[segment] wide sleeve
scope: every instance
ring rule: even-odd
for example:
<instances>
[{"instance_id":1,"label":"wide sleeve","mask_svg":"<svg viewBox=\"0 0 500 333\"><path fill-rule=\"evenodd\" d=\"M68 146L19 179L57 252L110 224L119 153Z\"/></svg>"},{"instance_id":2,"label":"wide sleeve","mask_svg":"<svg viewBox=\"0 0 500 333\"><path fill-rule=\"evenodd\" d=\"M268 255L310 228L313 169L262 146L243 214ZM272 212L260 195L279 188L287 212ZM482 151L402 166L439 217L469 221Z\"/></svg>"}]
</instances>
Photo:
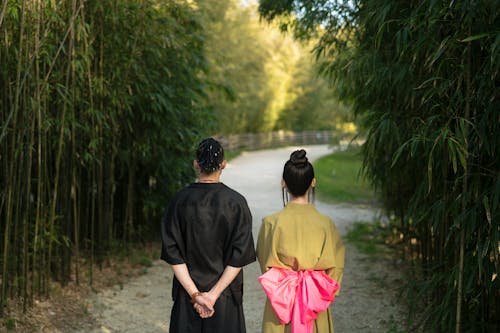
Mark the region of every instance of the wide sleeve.
<instances>
[{"instance_id":1,"label":"wide sleeve","mask_svg":"<svg viewBox=\"0 0 500 333\"><path fill-rule=\"evenodd\" d=\"M272 233L271 233L269 224L264 219L261 224L259 231L257 242L256 250L257 254L257 258L261 269L261 272L264 273L267 271L267 263L271 248L272 238L271 240Z\"/></svg>"},{"instance_id":2,"label":"wide sleeve","mask_svg":"<svg viewBox=\"0 0 500 333\"><path fill-rule=\"evenodd\" d=\"M161 230L162 244L161 259L172 265L181 264L185 263L185 254L183 250L185 247L185 242L181 231L176 200L174 199L169 204L161 223Z\"/></svg>"},{"instance_id":3,"label":"wide sleeve","mask_svg":"<svg viewBox=\"0 0 500 333\"><path fill-rule=\"evenodd\" d=\"M341 285L343 276L344 270L345 248L339 232L333 222L331 222L329 230L329 234L327 238L327 242L324 253L322 255L322 260L326 260L329 261L328 268L326 272L331 278L338 282L339 286ZM338 296L339 291L337 291Z\"/></svg>"},{"instance_id":4,"label":"wide sleeve","mask_svg":"<svg viewBox=\"0 0 500 333\"><path fill-rule=\"evenodd\" d=\"M245 200L241 199L235 209L235 226L231 235L229 256L227 262L227 266L238 267L242 267L256 260L256 257L254 243L252 232L252 216L248 206Z\"/></svg>"},{"instance_id":5,"label":"wide sleeve","mask_svg":"<svg viewBox=\"0 0 500 333\"><path fill-rule=\"evenodd\" d=\"M279 241L280 235L279 231L275 229L272 217L267 217L263 219L259 232L257 243L257 256L262 273L264 273L272 267L288 268L289 267L280 261L276 249L276 245Z\"/></svg>"}]
</instances>

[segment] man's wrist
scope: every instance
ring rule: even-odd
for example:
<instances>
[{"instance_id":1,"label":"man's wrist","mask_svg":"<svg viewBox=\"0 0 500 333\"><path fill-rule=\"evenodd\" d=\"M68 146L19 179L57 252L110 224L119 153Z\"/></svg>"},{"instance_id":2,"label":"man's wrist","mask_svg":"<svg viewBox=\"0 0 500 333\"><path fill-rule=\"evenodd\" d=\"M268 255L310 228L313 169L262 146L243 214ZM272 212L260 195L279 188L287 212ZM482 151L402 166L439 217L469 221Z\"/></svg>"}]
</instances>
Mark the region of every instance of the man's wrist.
<instances>
[{"instance_id":1,"label":"man's wrist","mask_svg":"<svg viewBox=\"0 0 500 333\"><path fill-rule=\"evenodd\" d=\"M195 291L197 292L194 292L190 295L191 299L191 303L195 303L196 299L196 297L203 295L201 294L203 293L199 291Z\"/></svg>"},{"instance_id":2,"label":"man's wrist","mask_svg":"<svg viewBox=\"0 0 500 333\"><path fill-rule=\"evenodd\" d=\"M214 299L218 299L222 293L223 291L224 290L219 290L219 289L217 285L215 286L211 289L209 293L214 297L216 298Z\"/></svg>"}]
</instances>

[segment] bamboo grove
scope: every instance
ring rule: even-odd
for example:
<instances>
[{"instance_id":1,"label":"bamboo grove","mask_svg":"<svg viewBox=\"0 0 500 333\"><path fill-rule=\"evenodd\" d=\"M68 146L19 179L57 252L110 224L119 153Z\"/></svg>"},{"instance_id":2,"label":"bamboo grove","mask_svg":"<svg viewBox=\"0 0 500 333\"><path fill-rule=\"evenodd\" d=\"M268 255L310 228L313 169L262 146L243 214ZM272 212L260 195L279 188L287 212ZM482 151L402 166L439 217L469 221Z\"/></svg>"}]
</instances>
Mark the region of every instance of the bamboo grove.
<instances>
[{"instance_id":1,"label":"bamboo grove","mask_svg":"<svg viewBox=\"0 0 500 333\"><path fill-rule=\"evenodd\" d=\"M92 281L94 269L108 263L108 254L128 249L130 243L157 237L159 216L171 194L194 176L189 161L195 144L203 136L216 133L225 134L286 129L333 129L338 122L353 121L349 109L344 106L334 114L322 104L340 105L325 79L318 80L311 70L310 51L289 37L284 37L276 26L260 23L255 6L236 0L36 0L0 0L0 313L5 310L8 300L20 300L25 309L36 297L49 295L50 281L67 282ZM305 121L297 116L281 119L281 114L300 113L300 105L306 105L317 121Z\"/></svg>"},{"instance_id":2,"label":"bamboo grove","mask_svg":"<svg viewBox=\"0 0 500 333\"><path fill-rule=\"evenodd\" d=\"M180 2L116 0L76 0L42 1L2 0L0 4L0 241L2 255L0 259L0 315L10 298L20 299L26 307L36 296L49 294L49 281L55 280L65 284L71 279L78 282L84 274L92 282L92 268L102 264L106 252L147 237L149 230L156 230L157 221L167 197L192 175L188 159L196 142L207 128L207 112L201 112L199 107L203 86L198 73L204 69L201 28L193 9Z\"/></svg>"},{"instance_id":3,"label":"bamboo grove","mask_svg":"<svg viewBox=\"0 0 500 333\"><path fill-rule=\"evenodd\" d=\"M341 96L352 102L357 114L364 119L367 135L363 149L364 159L364 173L380 191L386 210L397 217L398 226L404 245L404 258L414 263L415 271L407 289L414 309L424 306L424 312L416 325L433 332L495 332L500 330L500 261L499 257L500 233L500 1L439 1L429 0L407 1L372 0L344 1L274 1L260 0L260 12L268 19L280 19L284 28L293 30L300 36L319 34L321 38L315 50L324 74L334 83Z\"/></svg>"}]
</instances>

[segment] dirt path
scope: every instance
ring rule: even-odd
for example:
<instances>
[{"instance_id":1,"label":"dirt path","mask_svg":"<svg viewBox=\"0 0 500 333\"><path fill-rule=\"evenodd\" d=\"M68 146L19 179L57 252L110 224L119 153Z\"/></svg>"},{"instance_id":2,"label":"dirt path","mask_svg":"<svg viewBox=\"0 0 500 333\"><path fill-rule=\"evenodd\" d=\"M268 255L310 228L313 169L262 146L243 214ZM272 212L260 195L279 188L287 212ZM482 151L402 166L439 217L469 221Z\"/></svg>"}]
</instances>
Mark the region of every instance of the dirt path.
<instances>
[{"instance_id":1,"label":"dirt path","mask_svg":"<svg viewBox=\"0 0 500 333\"><path fill-rule=\"evenodd\" d=\"M400 276L396 267L384 259L375 260L359 253L355 248L347 244L346 259L346 267L341 294L332 307L336 333L351 332L389 332L393 323L401 322L404 312L398 304L396 291L390 287L400 283ZM168 265L156 260L146 274L131 281L121 288L117 286L94 295L89 301L91 305L90 311L98 324L93 328L83 328L75 333L107 333L111 332L132 333L168 333L169 317L172 304L170 296L172 273ZM244 195L247 199L254 218L253 232L256 239L262 217L282 207L280 185L280 181L283 164L295 147L246 153L231 162L223 173L222 181ZM245 285L244 308L248 333L259 333L265 296L256 280L260 273L257 262L244 268ZM332 205L317 203L318 209L333 218L342 234L353 221L372 221L378 213L371 208L346 205ZM332 149L324 145L305 147L311 160L332 152Z\"/></svg>"}]
</instances>

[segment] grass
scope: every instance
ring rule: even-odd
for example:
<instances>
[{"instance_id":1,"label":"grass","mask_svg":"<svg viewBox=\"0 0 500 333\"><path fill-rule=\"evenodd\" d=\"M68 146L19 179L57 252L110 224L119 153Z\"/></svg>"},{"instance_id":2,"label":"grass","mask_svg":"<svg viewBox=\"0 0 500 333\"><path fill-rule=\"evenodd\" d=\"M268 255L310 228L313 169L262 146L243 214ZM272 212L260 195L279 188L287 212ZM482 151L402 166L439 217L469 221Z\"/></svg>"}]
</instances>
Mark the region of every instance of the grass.
<instances>
[{"instance_id":1,"label":"grass","mask_svg":"<svg viewBox=\"0 0 500 333\"><path fill-rule=\"evenodd\" d=\"M6 318L4 321L5 328L8 330L12 330L16 328L16 323L15 319L11 318Z\"/></svg>"},{"instance_id":2,"label":"grass","mask_svg":"<svg viewBox=\"0 0 500 333\"><path fill-rule=\"evenodd\" d=\"M345 236L346 241L356 246L362 253L369 254L395 253L394 249L402 246L401 242L400 233L394 221L390 221L382 222L378 221L372 222L360 221L356 221L349 226Z\"/></svg>"},{"instance_id":3,"label":"grass","mask_svg":"<svg viewBox=\"0 0 500 333\"><path fill-rule=\"evenodd\" d=\"M387 248L384 245L386 237L386 233L391 231L384 227L378 222L373 223L369 222L354 222L349 228L345 236L346 241L356 246L362 253L370 255L377 255L386 252Z\"/></svg>"},{"instance_id":4,"label":"grass","mask_svg":"<svg viewBox=\"0 0 500 333\"><path fill-rule=\"evenodd\" d=\"M224 153L224 158L228 161L234 159L240 155L241 155L242 151L243 150L225 150Z\"/></svg>"},{"instance_id":5,"label":"grass","mask_svg":"<svg viewBox=\"0 0 500 333\"><path fill-rule=\"evenodd\" d=\"M152 262L151 255L145 250L134 250L130 258L133 265L147 267L151 267L153 263Z\"/></svg>"},{"instance_id":6,"label":"grass","mask_svg":"<svg viewBox=\"0 0 500 333\"><path fill-rule=\"evenodd\" d=\"M373 203L375 200L374 192L366 181L361 179L360 172L362 163L362 159L359 148L352 148L345 151L337 152L319 159L314 164L315 174L317 181L316 191L319 199L326 202L347 202L356 204Z\"/></svg>"},{"instance_id":7,"label":"grass","mask_svg":"<svg viewBox=\"0 0 500 333\"><path fill-rule=\"evenodd\" d=\"M391 319L391 321L385 324L389 325L389 327L386 333L405 333L409 332L407 330L403 330L399 328L397 323L394 322L394 319Z\"/></svg>"}]
</instances>

